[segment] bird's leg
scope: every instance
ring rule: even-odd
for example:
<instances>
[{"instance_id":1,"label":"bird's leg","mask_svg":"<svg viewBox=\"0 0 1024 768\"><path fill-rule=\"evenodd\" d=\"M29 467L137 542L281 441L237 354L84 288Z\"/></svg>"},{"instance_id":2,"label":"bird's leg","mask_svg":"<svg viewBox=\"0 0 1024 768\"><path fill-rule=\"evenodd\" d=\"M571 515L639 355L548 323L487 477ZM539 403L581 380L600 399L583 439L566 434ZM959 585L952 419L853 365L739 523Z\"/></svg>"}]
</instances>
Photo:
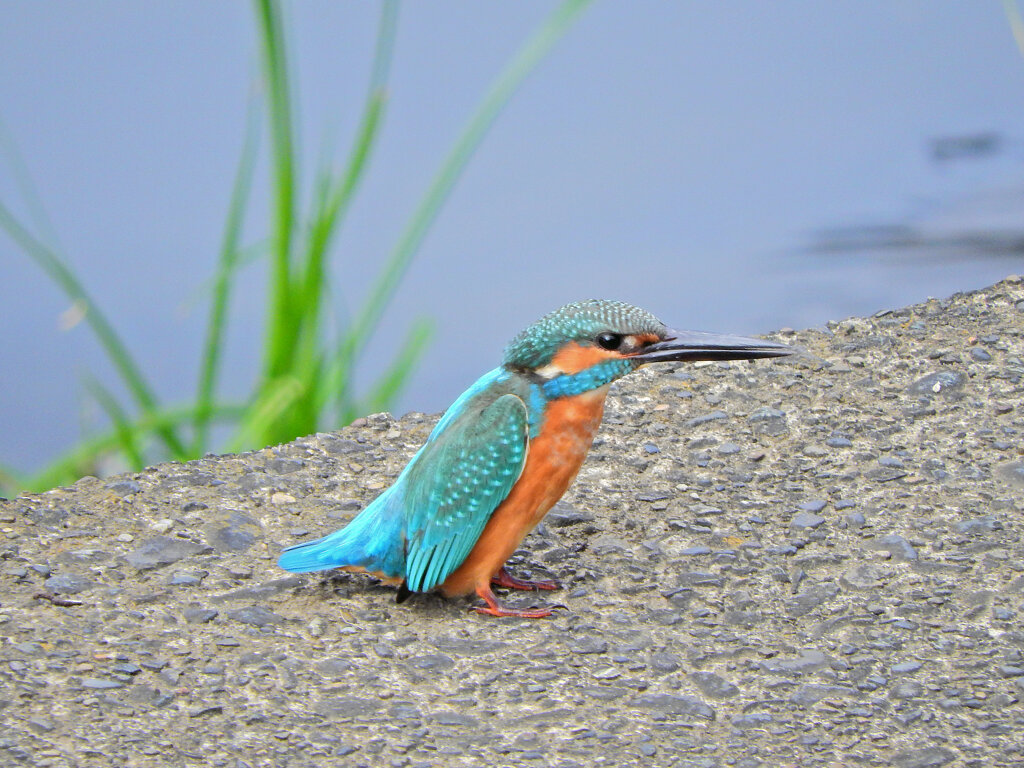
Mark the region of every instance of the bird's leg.
<instances>
[{"instance_id":1,"label":"bird's leg","mask_svg":"<svg viewBox=\"0 0 1024 768\"><path fill-rule=\"evenodd\" d=\"M487 606L477 606L473 608L478 613L500 617L505 616L527 618L540 618L552 616L552 608L520 609L507 608L501 605L487 583L477 586L476 593L485 602Z\"/></svg>"},{"instance_id":2,"label":"bird's leg","mask_svg":"<svg viewBox=\"0 0 1024 768\"><path fill-rule=\"evenodd\" d=\"M548 580L531 581L520 579L514 576L503 565L491 579L491 585L520 590L556 590L562 586L556 581Z\"/></svg>"}]
</instances>

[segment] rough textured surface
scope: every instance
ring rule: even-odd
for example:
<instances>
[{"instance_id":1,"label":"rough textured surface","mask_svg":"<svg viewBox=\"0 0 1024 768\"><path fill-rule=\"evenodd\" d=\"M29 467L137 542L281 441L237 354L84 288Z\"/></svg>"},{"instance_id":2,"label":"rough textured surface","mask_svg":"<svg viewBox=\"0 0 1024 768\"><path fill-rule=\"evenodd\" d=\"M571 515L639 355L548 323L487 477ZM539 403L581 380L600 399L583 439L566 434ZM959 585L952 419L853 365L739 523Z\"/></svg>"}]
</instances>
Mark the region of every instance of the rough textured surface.
<instances>
[{"instance_id":1,"label":"rough textured surface","mask_svg":"<svg viewBox=\"0 0 1024 768\"><path fill-rule=\"evenodd\" d=\"M249 454L206 458L0 503L0 764L45 766L606 765L753 766L801 765L1024 766L1024 459L1021 438L1024 427L1024 283L1013 277L985 291L830 325L826 331L783 332L782 339L807 349L805 356L774 362L710 364L639 373L616 386L596 445L573 489L516 556L518 573L559 578L564 592L508 596L513 605L551 599L569 607L552 620L497 620L429 595L396 606L393 590L349 574L297 577L275 570L274 559L282 546L338 527L391 481L427 434L436 417L369 417L348 429Z\"/></svg>"}]
</instances>

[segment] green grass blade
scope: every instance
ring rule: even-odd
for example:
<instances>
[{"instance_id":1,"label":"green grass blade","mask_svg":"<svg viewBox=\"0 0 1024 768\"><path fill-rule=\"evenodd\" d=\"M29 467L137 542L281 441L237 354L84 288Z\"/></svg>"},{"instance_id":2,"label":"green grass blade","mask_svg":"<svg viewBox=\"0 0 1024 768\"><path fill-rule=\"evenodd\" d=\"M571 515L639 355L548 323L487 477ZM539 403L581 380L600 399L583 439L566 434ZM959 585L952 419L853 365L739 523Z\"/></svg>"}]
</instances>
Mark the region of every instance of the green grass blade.
<instances>
[{"instance_id":1,"label":"green grass blade","mask_svg":"<svg viewBox=\"0 0 1024 768\"><path fill-rule=\"evenodd\" d=\"M219 256L219 266L214 285L196 399L196 411L193 423L193 441L191 453L196 456L204 452L208 438L209 423L226 326L227 308L230 296L231 278L238 268L240 253L239 240L250 193L258 143L258 123L255 111L250 104L242 151L234 182L229 205L229 210Z\"/></svg>"},{"instance_id":2,"label":"green grass blade","mask_svg":"<svg viewBox=\"0 0 1024 768\"><path fill-rule=\"evenodd\" d=\"M269 444L262 437L281 433L275 426L285 412L306 395L306 388L303 382L293 376L284 376L267 383L262 389L259 400L248 407L239 429L228 444L228 452L235 452L259 445ZM295 434L280 438L282 442L294 438Z\"/></svg>"},{"instance_id":3,"label":"green grass blade","mask_svg":"<svg viewBox=\"0 0 1024 768\"><path fill-rule=\"evenodd\" d=\"M266 346L265 377L270 380L289 369L295 329L293 286L291 255L295 224L295 197L296 173L293 131L293 107L280 4L271 0L255 0L262 43L262 65L267 84L268 112L272 155L273 191L272 217L273 223L271 255L272 265Z\"/></svg>"},{"instance_id":4,"label":"green grass blade","mask_svg":"<svg viewBox=\"0 0 1024 768\"><path fill-rule=\"evenodd\" d=\"M107 415L114 427L118 440L120 452L128 459L130 467L136 471L141 470L146 464L143 452L140 447L135 433L132 429L129 419L113 395L96 380L92 376L87 376L84 383L87 389Z\"/></svg>"},{"instance_id":5,"label":"green grass blade","mask_svg":"<svg viewBox=\"0 0 1024 768\"><path fill-rule=\"evenodd\" d=\"M386 0L382 5L381 16L368 95L349 157L349 162L337 185L332 188L326 199L326 203L320 216L316 217L312 242L310 250L318 260L307 275L307 297L317 289L321 282L321 273L318 268L329 245L331 235L336 232L363 175L380 127L387 99L387 83L393 52L397 24L398 0Z\"/></svg>"},{"instance_id":6,"label":"green grass blade","mask_svg":"<svg viewBox=\"0 0 1024 768\"><path fill-rule=\"evenodd\" d=\"M408 382L412 372L425 352L434 333L434 325L432 321L421 319L414 324L391 366L377 381L372 388L372 394L362 403L358 414L354 411L344 414L347 423L362 413L371 413L386 410L394 401Z\"/></svg>"},{"instance_id":7,"label":"green grass blade","mask_svg":"<svg viewBox=\"0 0 1024 768\"><path fill-rule=\"evenodd\" d=\"M335 182L325 173L319 186L310 234L302 304L308 311L311 326L303 335L304 349L300 358L305 364L304 378L310 380L310 391L315 393L310 400L309 420L317 423L331 393L323 386L322 359L316 352L319 342L320 304L328 288L324 265L331 241L340 228L359 183L363 177L382 123L387 97L387 85L393 54L399 4L396 0L386 0L382 5L375 51L367 97L345 170Z\"/></svg>"},{"instance_id":8,"label":"green grass blade","mask_svg":"<svg viewBox=\"0 0 1024 768\"><path fill-rule=\"evenodd\" d=\"M55 253L60 251L55 230L50 221L26 164L14 138L4 123L0 120L0 156L6 160L19 191L21 198L27 206L33 224L41 242L45 243Z\"/></svg>"},{"instance_id":9,"label":"green grass blade","mask_svg":"<svg viewBox=\"0 0 1024 768\"><path fill-rule=\"evenodd\" d=\"M347 392L349 387L347 379L357 356L372 334L411 260L471 156L502 109L525 78L530 74L558 40L593 0L563 0L525 43L493 83L462 131L399 239L370 294L341 343L341 348L327 373L329 385L337 392Z\"/></svg>"},{"instance_id":10,"label":"green grass blade","mask_svg":"<svg viewBox=\"0 0 1024 768\"><path fill-rule=\"evenodd\" d=\"M85 319L97 337L130 392L145 415L151 415L157 410L157 400L134 360L101 310L91 299L77 277L58 255L35 237L16 219L6 206L0 203L0 225L23 251L33 259L65 293L74 302L79 303L86 308ZM167 424L158 429L159 436L175 458L183 458L187 452L174 430Z\"/></svg>"}]
</instances>

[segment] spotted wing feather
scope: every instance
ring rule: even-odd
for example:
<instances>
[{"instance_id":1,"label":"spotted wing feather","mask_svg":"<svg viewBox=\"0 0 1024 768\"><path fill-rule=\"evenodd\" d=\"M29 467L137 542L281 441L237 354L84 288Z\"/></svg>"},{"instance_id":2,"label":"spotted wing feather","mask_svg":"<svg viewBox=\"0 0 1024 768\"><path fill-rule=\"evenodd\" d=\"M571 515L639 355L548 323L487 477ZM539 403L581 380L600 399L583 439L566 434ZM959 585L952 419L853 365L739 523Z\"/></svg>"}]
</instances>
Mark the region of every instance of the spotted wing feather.
<instances>
[{"instance_id":1,"label":"spotted wing feather","mask_svg":"<svg viewBox=\"0 0 1024 768\"><path fill-rule=\"evenodd\" d=\"M407 512L406 535L406 582L410 590L424 592L440 585L466 559L494 511L507 496L522 472L528 448L528 421L526 405L518 396L508 394L498 398L476 413L466 413L446 427L435 439L430 451L418 463L415 476L410 477L405 501Z\"/></svg>"}]
</instances>

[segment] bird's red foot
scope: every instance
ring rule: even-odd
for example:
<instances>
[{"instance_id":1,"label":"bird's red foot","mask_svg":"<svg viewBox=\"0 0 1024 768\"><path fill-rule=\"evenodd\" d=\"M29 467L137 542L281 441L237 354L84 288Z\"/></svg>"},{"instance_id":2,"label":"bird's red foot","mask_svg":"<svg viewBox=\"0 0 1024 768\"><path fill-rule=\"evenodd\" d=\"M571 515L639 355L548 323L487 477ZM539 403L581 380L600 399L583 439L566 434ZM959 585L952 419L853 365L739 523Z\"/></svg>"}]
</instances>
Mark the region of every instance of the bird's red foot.
<instances>
[{"instance_id":1,"label":"bird's red foot","mask_svg":"<svg viewBox=\"0 0 1024 768\"><path fill-rule=\"evenodd\" d=\"M481 614L503 617L538 618L551 617L554 608L563 606L555 606L539 608L523 609L506 608L499 603L489 586L482 586L477 588L477 593L485 602L487 606L475 606L473 610Z\"/></svg>"},{"instance_id":2,"label":"bird's red foot","mask_svg":"<svg viewBox=\"0 0 1024 768\"><path fill-rule=\"evenodd\" d=\"M535 590L553 590L560 589L561 585L557 581L549 580L531 581L520 579L514 576L503 566L491 579L491 585L513 589L530 591Z\"/></svg>"}]
</instances>

